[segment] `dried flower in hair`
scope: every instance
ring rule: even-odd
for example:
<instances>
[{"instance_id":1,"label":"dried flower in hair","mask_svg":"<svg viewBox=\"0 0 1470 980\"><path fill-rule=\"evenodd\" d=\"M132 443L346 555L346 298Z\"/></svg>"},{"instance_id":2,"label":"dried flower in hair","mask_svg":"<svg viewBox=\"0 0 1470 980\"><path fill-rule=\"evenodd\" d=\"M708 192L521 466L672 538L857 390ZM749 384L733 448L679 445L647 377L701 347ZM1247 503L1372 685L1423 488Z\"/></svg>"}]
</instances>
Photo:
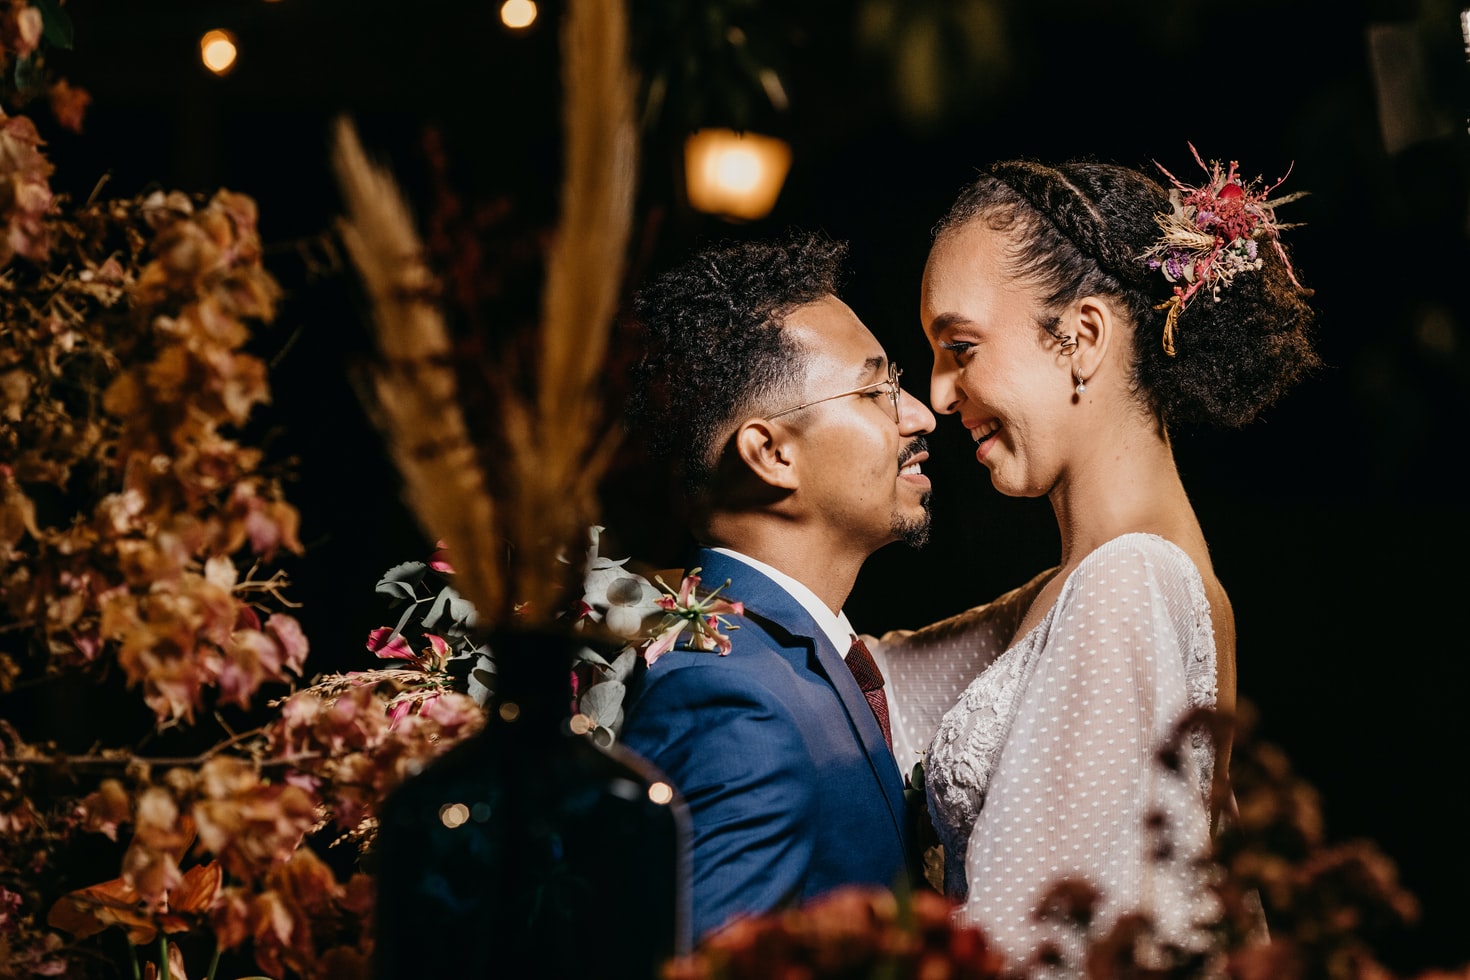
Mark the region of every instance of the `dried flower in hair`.
<instances>
[{"instance_id":1,"label":"dried flower in hair","mask_svg":"<svg viewBox=\"0 0 1470 980\"><path fill-rule=\"evenodd\" d=\"M1170 192L1171 210L1155 217L1163 235L1143 256L1149 269L1161 272L1174 287L1171 298L1159 306L1168 310L1162 341L1167 355L1174 356L1173 332L1184 307L1204 288L1218 302L1221 290L1230 286L1237 274L1259 270L1263 264L1258 242L1264 238L1279 255L1293 283L1301 289L1278 237L1281 230L1290 226L1276 222L1274 208L1305 196L1301 191L1272 200L1270 196L1287 176L1262 189L1260 178L1247 182L1240 176L1234 160L1225 171L1217 161L1207 166L1191 143L1190 151L1210 179L1200 186L1187 185L1156 163L1175 186Z\"/></svg>"}]
</instances>

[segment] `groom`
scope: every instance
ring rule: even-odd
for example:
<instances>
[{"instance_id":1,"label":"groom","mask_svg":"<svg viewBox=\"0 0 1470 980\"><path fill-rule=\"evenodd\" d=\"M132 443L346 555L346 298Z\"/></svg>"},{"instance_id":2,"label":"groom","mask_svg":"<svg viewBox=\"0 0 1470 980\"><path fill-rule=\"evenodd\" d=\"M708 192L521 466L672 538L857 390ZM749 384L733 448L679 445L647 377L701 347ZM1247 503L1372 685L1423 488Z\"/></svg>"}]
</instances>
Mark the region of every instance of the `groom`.
<instances>
[{"instance_id":1,"label":"groom","mask_svg":"<svg viewBox=\"0 0 1470 980\"><path fill-rule=\"evenodd\" d=\"M630 419L647 436L652 454L670 461L680 482L685 522L701 547L688 560L709 590L728 581L720 597L743 602L729 655L678 648L660 657L630 689L622 742L660 768L683 793L692 817L692 922L696 941L737 916L791 905L847 883L896 887L906 878L908 849L901 777L892 753L881 677L841 609L867 556L899 539L917 546L928 536L930 483L920 470L934 418L924 404L903 391L882 346L836 293L846 247L814 235L795 235L776 243L740 243L707 249L645 287L634 300L646 350L634 371Z\"/></svg>"}]
</instances>

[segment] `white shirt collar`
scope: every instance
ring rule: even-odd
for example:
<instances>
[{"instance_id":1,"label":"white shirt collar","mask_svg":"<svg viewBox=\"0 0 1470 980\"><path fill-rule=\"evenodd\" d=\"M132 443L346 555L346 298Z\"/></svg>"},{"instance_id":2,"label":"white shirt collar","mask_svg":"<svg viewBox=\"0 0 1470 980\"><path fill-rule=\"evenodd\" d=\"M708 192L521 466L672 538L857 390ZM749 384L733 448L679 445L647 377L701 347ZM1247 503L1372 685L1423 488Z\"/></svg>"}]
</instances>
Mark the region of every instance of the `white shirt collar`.
<instances>
[{"instance_id":1,"label":"white shirt collar","mask_svg":"<svg viewBox=\"0 0 1470 980\"><path fill-rule=\"evenodd\" d=\"M844 612L833 613L807 586L788 575L754 558L728 548L714 546L713 551L742 562L765 575L781 587L806 610L845 660L855 632ZM732 595L731 599L739 599L740 595Z\"/></svg>"}]
</instances>

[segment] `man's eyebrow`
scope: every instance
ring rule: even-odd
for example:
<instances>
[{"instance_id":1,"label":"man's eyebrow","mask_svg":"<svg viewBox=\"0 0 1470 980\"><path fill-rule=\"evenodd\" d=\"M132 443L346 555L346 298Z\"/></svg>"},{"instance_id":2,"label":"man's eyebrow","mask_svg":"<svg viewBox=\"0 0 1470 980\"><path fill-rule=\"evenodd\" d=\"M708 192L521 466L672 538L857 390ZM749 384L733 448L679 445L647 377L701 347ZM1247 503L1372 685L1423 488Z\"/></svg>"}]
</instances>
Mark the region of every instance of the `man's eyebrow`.
<instances>
[{"instance_id":1,"label":"man's eyebrow","mask_svg":"<svg viewBox=\"0 0 1470 980\"><path fill-rule=\"evenodd\" d=\"M866 359L861 369L855 376L860 383L877 374L885 374L887 370L887 356L874 356Z\"/></svg>"}]
</instances>

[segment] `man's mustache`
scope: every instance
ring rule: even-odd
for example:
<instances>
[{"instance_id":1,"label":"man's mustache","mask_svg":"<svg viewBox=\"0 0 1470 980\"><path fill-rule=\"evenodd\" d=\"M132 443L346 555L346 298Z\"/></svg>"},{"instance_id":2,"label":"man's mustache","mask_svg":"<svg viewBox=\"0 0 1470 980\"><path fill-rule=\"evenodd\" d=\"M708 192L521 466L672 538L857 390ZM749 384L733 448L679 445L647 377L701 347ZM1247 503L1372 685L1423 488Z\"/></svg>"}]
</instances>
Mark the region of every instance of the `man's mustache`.
<instances>
[{"instance_id":1,"label":"man's mustache","mask_svg":"<svg viewBox=\"0 0 1470 980\"><path fill-rule=\"evenodd\" d=\"M901 469L911 459L917 455L928 451L928 445L925 439L921 436L915 439L904 447L898 458L898 464Z\"/></svg>"}]
</instances>

